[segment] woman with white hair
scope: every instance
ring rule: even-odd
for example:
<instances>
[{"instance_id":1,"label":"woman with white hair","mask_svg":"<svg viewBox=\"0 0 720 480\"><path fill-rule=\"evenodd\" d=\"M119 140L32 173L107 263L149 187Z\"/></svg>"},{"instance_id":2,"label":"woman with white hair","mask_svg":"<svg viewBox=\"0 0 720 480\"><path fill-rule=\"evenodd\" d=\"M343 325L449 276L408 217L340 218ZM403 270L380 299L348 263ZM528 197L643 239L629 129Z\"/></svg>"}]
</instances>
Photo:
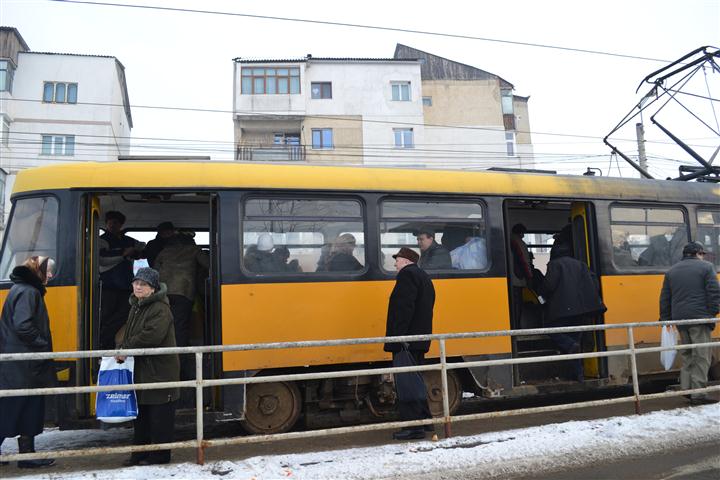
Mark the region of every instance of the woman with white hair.
<instances>
[{"instance_id":1,"label":"woman with white hair","mask_svg":"<svg viewBox=\"0 0 720 480\"><path fill-rule=\"evenodd\" d=\"M45 285L53 277L54 262L50 257L34 256L29 258L21 265L14 268L10 277L13 283L4 304L0 320L0 353L15 353L52 352L52 338L49 325L49 318L44 298L46 292ZM42 433L45 419L45 397L41 395L28 396L6 397L0 398L0 446L5 438L18 436L18 448L20 453L34 453L34 437ZM23 360L25 361L0 362L0 389L21 389L51 387L55 385L56 377L52 360ZM54 459L18 460L18 468L35 468L53 465Z\"/></svg>"}]
</instances>

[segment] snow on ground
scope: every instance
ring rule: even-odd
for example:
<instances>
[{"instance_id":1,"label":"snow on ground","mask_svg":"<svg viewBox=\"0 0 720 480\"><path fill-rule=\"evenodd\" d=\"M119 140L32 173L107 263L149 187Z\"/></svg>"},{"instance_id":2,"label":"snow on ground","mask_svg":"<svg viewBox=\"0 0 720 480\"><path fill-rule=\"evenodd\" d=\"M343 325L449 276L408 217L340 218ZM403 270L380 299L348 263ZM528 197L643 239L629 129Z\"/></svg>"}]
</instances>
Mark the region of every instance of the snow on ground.
<instances>
[{"instance_id":1,"label":"snow on ground","mask_svg":"<svg viewBox=\"0 0 720 480\"><path fill-rule=\"evenodd\" d=\"M662 411L635 416L571 422L446 439L438 441L402 442L374 447L295 454L259 456L236 461L226 460L209 463L203 466L187 463L158 466L62 473L48 470L18 477L27 480L51 479L55 480L113 478L151 479L170 478L179 479L190 478L255 479L342 479L411 478L432 472L481 472L489 478L532 472L559 470L565 467L646 454L705 442L720 441L720 404ZM70 448L91 443L101 444L108 439L118 440L118 435L130 436L130 431L47 432L38 437L38 447Z\"/></svg>"}]
</instances>

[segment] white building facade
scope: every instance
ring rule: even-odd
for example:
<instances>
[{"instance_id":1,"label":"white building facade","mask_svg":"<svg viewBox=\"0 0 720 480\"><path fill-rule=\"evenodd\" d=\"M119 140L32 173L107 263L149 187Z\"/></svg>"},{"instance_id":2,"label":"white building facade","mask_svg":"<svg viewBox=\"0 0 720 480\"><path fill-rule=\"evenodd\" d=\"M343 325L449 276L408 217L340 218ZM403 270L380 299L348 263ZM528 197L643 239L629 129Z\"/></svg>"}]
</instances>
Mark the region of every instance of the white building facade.
<instances>
[{"instance_id":1,"label":"white building facade","mask_svg":"<svg viewBox=\"0 0 720 480\"><path fill-rule=\"evenodd\" d=\"M302 160L314 163L338 163L363 164L367 158L378 156L401 156L423 140L423 119L420 71L416 61L385 59L326 59L309 57L301 60L261 60L251 61L235 60L234 120L237 151L236 158L242 160Z\"/></svg>"},{"instance_id":2,"label":"white building facade","mask_svg":"<svg viewBox=\"0 0 720 480\"><path fill-rule=\"evenodd\" d=\"M37 52L31 51L16 29L0 26L0 67L4 72L0 77L0 117L2 121L2 141L0 145L0 166L7 174L3 204L9 206L9 196L16 173L21 169L60 162L91 161L113 161L129 153L132 120L123 64L113 57ZM5 209L3 220L10 213Z\"/></svg>"},{"instance_id":3,"label":"white building facade","mask_svg":"<svg viewBox=\"0 0 720 480\"><path fill-rule=\"evenodd\" d=\"M235 58L234 63L234 132L237 161L300 161L320 163L452 168L533 168L528 117L527 98L513 95L513 86L498 76L398 44L394 59L326 58L309 57L289 60L254 60Z\"/></svg>"}]
</instances>

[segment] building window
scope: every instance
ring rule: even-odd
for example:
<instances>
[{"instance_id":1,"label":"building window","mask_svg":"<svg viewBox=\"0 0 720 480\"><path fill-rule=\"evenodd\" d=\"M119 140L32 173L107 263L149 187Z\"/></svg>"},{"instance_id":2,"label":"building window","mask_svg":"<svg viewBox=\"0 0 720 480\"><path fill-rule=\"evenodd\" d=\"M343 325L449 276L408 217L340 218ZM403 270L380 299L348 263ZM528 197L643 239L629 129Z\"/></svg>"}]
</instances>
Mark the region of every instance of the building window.
<instances>
[{"instance_id":1,"label":"building window","mask_svg":"<svg viewBox=\"0 0 720 480\"><path fill-rule=\"evenodd\" d=\"M513 99L512 90L508 89L501 89L501 105L503 114L514 114L513 107Z\"/></svg>"},{"instance_id":2,"label":"building window","mask_svg":"<svg viewBox=\"0 0 720 480\"><path fill-rule=\"evenodd\" d=\"M391 82L392 96L392 101L410 101L410 82Z\"/></svg>"},{"instance_id":3,"label":"building window","mask_svg":"<svg viewBox=\"0 0 720 480\"><path fill-rule=\"evenodd\" d=\"M513 132L507 132L506 130L505 135L506 146L507 152L507 156L515 156L515 133Z\"/></svg>"},{"instance_id":4,"label":"building window","mask_svg":"<svg viewBox=\"0 0 720 480\"><path fill-rule=\"evenodd\" d=\"M289 145L296 146L300 145L300 138L299 134L292 134L280 132L281 133L274 133L273 140L273 145Z\"/></svg>"},{"instance_id":5,"label":"building window","mask_svg":"<svg viewBox=\"0 0 720 480\"><path fill-rule=\"evenodd\" d=\"M61 136L63 135L42 135L42 147L41 154L44 155L70 156L74 156L75 138L73 135Z\"/></svg>"},{"instance_id":6,"label":"building window","mask_svg":"<svg viewBox=\"0 0 720 480\"><path fill-rule=\"evenodd\" d=\"M312 129L312 149L333 149L333 133L332 129Z\"/></svg>"},{"instance_id":7,"label":"building window","mask_svg":"<svg viewBox=\"0 0 720 480\"><path fill-rule=\"evenodd\" d=\"M432 97L430 96L423 96L422 99L423 106L432 106Z\"/></svg>"},{"instance_id":8,"label":"building window","mask_svg":"<svg viewBox=\"0 0 720 480\"><path fill-rule=\"evenodd\" d=\"M255 68L243 67L241 70L241 94L300 94L300 70L298 67L272 68Z\"/></svg>"},{"instance_id":9,"label":"building window","mask_svg":"<svg viewBox=\"0 0 720 480\"><path fill-rule=\"evenodd\" d=\"M687 233L687 225L684 214L681 209L617 206L613 206L610 211L611 227L611 233L613 245L613 261L616 266L623 269L629 269L641 267L653 267L665 270L682 259L682 250L688 240Z\"/></svg>"},{"instance_id":10,"label":"building window","mask_svg":"<svg viewBox=\"0 0 720 480\"><path fill-rule=\"evenodd\" d=\"M332 86L331 82L311 82L311 99L332 99Z\"/></svg>"},{"instance_id":11,"label":"building window","mask_svg":"<svg viewBox=\"0 0 720 480\"><path fill-rule=\"evenodd\" d=\"M43 102L48 103L62 103L73 104L77 103L77 96L78 86L76 83L54 82L44 82L43 97Z\"/></svg>"},{"instance_id":12,"label":"building window","mask_svg":"<svg viewBox=\"0 0 720 480\"><path fill-rule=\"evenodd\" d=\"M402 148L414 148L413 129L393 129L394 137L394 143L395 147Z\"/></svg>"},{"instance_id":13,"label":"building window","mask_svg":"<svg viewBox=\"0 0 720 480\"><path fill-rule=\"evenodd\" d=\"M12 93L12 89L14 74L15 69L13 64L7 60L0 60L0 91L6 91Z\"/></svg>"}]
</instances>

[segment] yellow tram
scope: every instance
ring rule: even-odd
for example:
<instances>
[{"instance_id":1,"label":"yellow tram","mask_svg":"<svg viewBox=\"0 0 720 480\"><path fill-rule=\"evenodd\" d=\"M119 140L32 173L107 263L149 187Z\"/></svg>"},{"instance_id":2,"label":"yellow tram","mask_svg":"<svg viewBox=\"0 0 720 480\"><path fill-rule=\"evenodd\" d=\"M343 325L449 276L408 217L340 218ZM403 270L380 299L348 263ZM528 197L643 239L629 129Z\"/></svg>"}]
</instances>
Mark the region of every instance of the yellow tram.
<instances>
[{"instance_id":1,"label":"yellow tram","mask_svg":"<svg viewBox=\"0 0 720 480\"><path fill-rule=\"evenodd\" d=\"M476 243L474 262L463 268L453 263L430 271L437 293L433 333L518 329L542 326L542 308L530 292L511 288L510 230L522 222L535 267L543 271L554 234L570 227L576 256L589 264L599 277L607 312L597 323L652 322L658 320L658 297L664 272L676 261L689 238L703 243L715 265L720 265L720 186L715 184L538 174L203 162L123 162L54 165L22 171L17 176L12 197L13 205L0 256L0 295L5 298L12 268L31 254L55 257L58 268L46 295L56 352L97 349L100 311L98 250L105 212L119 210L127 217L126 232L136 238L149 238L161 222L170 221L180 230L191 231L210 259L194 304L192 344L199 345L372 337L384 335L387 299L395 281L391 255L404 245L417 249L415 234L430 229L440 245L451 253L471 241ZM227 387L214 391L203 408L221 418L239 418L250 432L271 433L289 430L301 417L308 427L340 422L356 422L393 414L393 389L379 375L354 378ZM585 384L563 381L562 362L515 367L505 366L450 372L449 387L452 410L460 404L463 390L491 396L527 395L566 388L594 388L627 383L629 368L625 357L585 361ZM310 348L281 351L228 352L208 358L204 374L213 378L367 367L390 359L379 344L347 347ZM448 341L448 358L486 359L556 353L545 336L521 336ZM65 396L58 404L61 427L92 416L92 403L88 395ZM93 381L93 361L58 362L59 377L68 385L87 385ZM624 329L587 336L584 348L595 350L622 348L628 344ZM353 267L327 268L339 238L352 238ZM284 255L280 268L263 269L249 263L252 250ZM639 370L647 376L663 372L657 355L640 356ZM427 376L432 411L442 411L438 375ZM635 332L637 343L658 344L659 330L647 328ZM439 356L435 344L427 357Z\"/></svg>"}]
</instances>

